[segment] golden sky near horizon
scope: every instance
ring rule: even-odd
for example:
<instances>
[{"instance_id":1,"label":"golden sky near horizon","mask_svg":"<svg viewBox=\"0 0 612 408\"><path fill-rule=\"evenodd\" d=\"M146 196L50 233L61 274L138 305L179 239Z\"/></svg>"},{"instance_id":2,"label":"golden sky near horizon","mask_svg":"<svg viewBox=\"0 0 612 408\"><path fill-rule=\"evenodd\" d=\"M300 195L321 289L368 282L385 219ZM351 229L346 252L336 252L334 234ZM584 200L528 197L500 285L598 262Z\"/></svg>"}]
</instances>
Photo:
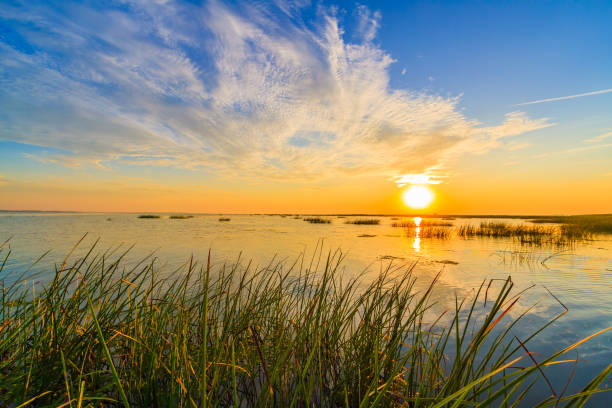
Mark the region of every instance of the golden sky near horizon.
<instances>
[{"instance_id":1,"label":"golden sky near horizon","mask_svg":"<svg viewBox=\"0 0 612 408\"><path fill-rule=\"evenodd\" d=\"M332 1L316 5L234 4L217 1L194 4L180 0L160 3L142 2L124 8L106 4L68 5L59 12L53 4L31 2L6 6L0 20L8 29L0 39L0 210L256 213L415 213L466 214L562 214L612 213L612 96L609 45L609 21L599 9L539 5L556 10L554 19L542 21L534 7L516 6L525 18L522 33L473 24L494 19L496 28L516 26L504 7L460 7L450 20L431 19L426 6L337 5ZM432 203L419 209L420 197L401 198L412 185L432 190ZM581 14L588 28L564 24Z\"/></svg>"}]
</instances>

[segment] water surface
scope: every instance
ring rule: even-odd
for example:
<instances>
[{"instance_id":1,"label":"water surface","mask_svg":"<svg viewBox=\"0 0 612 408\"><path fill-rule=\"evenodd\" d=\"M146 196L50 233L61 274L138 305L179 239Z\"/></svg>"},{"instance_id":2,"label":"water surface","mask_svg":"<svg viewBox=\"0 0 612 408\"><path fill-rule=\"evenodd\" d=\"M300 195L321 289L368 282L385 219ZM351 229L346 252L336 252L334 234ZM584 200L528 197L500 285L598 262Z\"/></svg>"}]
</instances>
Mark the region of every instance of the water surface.
<instances>
[{"instance_id":1,"label":"water surface","mask_svg":"<svg viewBox=\"0 0 612 408\"><path fill-rule=\"evenodd\" d=\"M165 271L171 271L187 261L191 255L205 261L210 248L213 263L243 261L263 266L274 260L291 262L303 253L307 258L323 245L323 252L340 249L345 256L343 273L350 277L363 272L373 276L392 262L396 265L416 263L415 271L420 288L424 287L440 272L440 281L434 296L438 312L454 305L455 296L468 297L485 279L506 279L509 275L518 290L536 285L523 295L515 314L532 305L536 305L527 319L512 333L520 338L565 309L548 292L552 292L570 311L529 344L530 349L545 356L594 332L612 325L612 235L602 235L568 248L522 246L510 239L462 239L455 236L446 240L419 238L415 229L392 228L391 224L400 220L380 216L380 225L351 225L344 222L358 217L330 217L332 224L311 224L293 216L247 215L230 215L231 222L219 222L219 215L199 215L189 219L171 219L166 215L158 219L140 219L133 214L33 213L1 213L0 218L0 241L10 238L11 256L0 279L10 280L26 269L46 251L51 250L29 273L37 273L37 280L43 282L51 276L53 263L59 263L85 233L89 233L73 256L83 254L97 239L100 250L114 248L118 252L134 245L126 259L132 263L154 252ZM569 391L576 391L600 370L612 362L612 335L607 333L581 347L567 358L579 358L579 365ZM563 388L573 366L558 366L547 371L554 383ZM592 406L609 406L612 402L612 395L606 394L592 400ZM458 219L451 221L455 226L463 224L478 224L487 219ZM525 220L506 219L502 222L521 223Z\"/></svg>"}]
</instances>

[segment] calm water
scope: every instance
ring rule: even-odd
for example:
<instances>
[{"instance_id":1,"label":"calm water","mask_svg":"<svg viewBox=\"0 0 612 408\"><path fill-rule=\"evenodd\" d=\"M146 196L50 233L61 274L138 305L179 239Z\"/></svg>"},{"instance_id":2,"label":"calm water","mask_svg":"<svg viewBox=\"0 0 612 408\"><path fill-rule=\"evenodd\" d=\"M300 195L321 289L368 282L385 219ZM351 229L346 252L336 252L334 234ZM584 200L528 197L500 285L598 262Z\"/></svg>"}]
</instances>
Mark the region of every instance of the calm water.
<instances>
[{"instance_id":1,"label":"calm water","mask_svg":"<svg viewBox=\"0 0 612 408\"><path fill-rule=\"evenodd\" d=\"M353 275L365 270L374 275L391 261L395 264L418 262L415 271L423 288L438 272L443 271L434 297L439 303L437 309L442 310L454 304L454 296L466 297L485 279L511 277L518 290L534 285L522 298L515 314L537 303L532 313L514 333L519 337L564 310L547 291L546 287L570 309L569 313L530 343L529 348L545 356L594 332L612 325L612 236L600 236L566 251L552 248L526 248L506 239L419 239L414 232L391 227L392 218L382 216L380 225L344 225L345 218L329 217L333 224L310 224L291 216L231 215L231 222L218 222L219 216L206 215L184 220L161 219L138 219L136 214L61 214L3 213L0 217L0 241L10 238L11 258L1 277L8 280L27 268L48 249L52 251L33 269L41 282L49 277L52 270L50 262L60 262L84 233L89 233L75 257L98 239L100 249L133 247L129 261L140 259L154 251L168 272L182 264L192 255L204 261L210 248L214 263L252 260L255 264L266 265L273 259L292 261L301 254L311 255L319 245L323 245L324 251L340 249L346 256L343 273ZM612 362L612 333L607 333L578 348L579 365L569 391L576 391L600 370ZM546 372L561 391L572 370L571 365L556 365ZM592 400L592 406L612 406L612 395L607 394ZM452 221L455 225L479 223L485 219L459 219ZM502 220L513 223L525 222L520 220Z\"/></svg>"}]
</instances>

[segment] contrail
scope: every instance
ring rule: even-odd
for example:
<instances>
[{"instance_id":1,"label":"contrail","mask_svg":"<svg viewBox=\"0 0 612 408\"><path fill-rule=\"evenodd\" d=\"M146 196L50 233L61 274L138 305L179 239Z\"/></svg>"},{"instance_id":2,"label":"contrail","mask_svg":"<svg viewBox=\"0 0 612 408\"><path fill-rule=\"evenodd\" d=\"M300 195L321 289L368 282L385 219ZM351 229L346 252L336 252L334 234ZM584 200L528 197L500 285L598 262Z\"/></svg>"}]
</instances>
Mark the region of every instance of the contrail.
<instances>
[{"instance_id":1,"label":"contrail","mask_svg":"<svg viewBox=\"0 0 612 408\"><path fill-rule=\"evenodd\" d=\"M612 92L612 88L607 89L578 94L566 96L550 98L533 101L517 104L517 106L536 104L541 103L555 101L571 99L594 95L603 94Z\"/></svg>"}]
</instances>

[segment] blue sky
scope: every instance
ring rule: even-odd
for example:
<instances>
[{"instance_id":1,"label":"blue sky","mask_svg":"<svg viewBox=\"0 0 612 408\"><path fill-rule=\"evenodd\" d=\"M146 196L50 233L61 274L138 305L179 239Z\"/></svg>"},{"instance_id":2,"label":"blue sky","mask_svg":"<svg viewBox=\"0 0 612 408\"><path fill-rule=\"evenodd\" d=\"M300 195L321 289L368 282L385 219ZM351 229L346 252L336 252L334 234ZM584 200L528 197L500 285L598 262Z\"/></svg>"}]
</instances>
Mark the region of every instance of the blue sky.
<instances>
[{"instance_id":1,"label":"blue sky","mask_svg":"<svg viewBox=\"0 0 612 408\"><path fill-rule=\"evenodd\" d=\"M612 187L612 31L612 4L608 2L316 2L279 0L275 2L182 2L178 1L64 2L7 2L0 12L0 185L13 206L31 206L16 197L28 189L31 198L46 178L76 191L89 179L112 184L125 179L163 189L178 183L186 189L210 185L238 189L246 183L261 185L270 191L287 184L323 187L356 183L365 178L392 185L404 175L425 174L446 184L475 182L477 173L495 171L517 184L538 170L551 175L539 182L556 184L570 176L565 170L569 161L579 167L571 174Z\"/></svg>"}]
</instances>

